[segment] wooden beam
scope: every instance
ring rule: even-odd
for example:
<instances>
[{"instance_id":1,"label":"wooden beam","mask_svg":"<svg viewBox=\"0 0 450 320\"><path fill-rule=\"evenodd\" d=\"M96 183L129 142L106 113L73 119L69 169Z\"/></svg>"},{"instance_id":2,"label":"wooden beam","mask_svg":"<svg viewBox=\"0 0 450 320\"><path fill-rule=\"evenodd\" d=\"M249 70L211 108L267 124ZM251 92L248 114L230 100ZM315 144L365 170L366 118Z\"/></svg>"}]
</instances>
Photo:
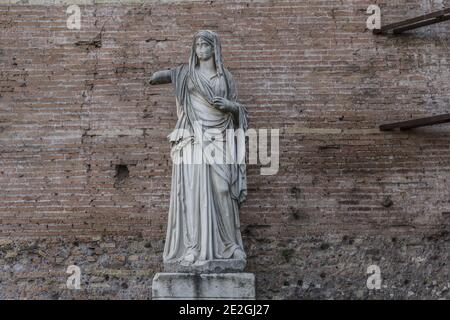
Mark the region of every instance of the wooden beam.
<instances>
[{"instance_id":1,"label":"wooden beam","mask_svg":"<svg viewBox=\"0 0 450 320\"><path fill-rule=\"evenodd\" d=\"M407 26L399 28L393 30L393 34L399 34L404 32L410 30L437 23L445 21L450 20L450 13L449 15L436 18L431 22L427 21L421 22Z\"/></svg>"},{"instance_id":2,"label":"wooden beam","mask_svg":"<svg viewBox=\"0 0 450 320\"><path fill-rule=\"evenodd\" d=\"M450 114L443 114L441 115L433 116L429 117L416 119L412 120L398 122L387 124L380 125L379 128L382 131L388 131L393 130L397 128L401 130L407 130L419 127L426 126L450 122Z\"/></svg>"},{"instance_id":3,"label":"wooden beam","mask_svg":"<svg viewBox=\"0 0 450 320\"><path fill-rule=\"evenodd\" d=\"M375 34L387 34L391 29L394 34L398 34L408 30L410 30L426 26L445 21L450 20L450 8L445 8L445 9L434 12L417 17L394 23L381 27L381 29L374 29L373 32Z\"/></svg>"}]
</instances>

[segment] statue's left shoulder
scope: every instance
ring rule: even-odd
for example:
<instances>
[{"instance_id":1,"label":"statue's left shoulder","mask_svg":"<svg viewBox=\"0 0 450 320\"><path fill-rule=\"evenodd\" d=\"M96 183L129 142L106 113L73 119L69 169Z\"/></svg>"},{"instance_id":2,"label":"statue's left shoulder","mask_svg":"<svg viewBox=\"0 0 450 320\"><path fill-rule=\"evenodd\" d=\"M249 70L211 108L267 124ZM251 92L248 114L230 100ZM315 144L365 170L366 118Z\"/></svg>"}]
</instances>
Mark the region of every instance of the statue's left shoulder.
<instances>
[{"instance_id":1,"label":"statue's left shoulder","mask_svg":"<svg viewBox=\"0 0 450 320\"><path fill-rule=\"evenodd\" d=\"M224 68L224 74L227 81L229 85L229 86L234 87L236 87L236 83L234 77L230 71L226 68Z\"/></svg>"},{"instance_id":2,"label":"statue's left shoulder","mask_svg":"<svg viewBox=\"0 0 450 320\"><path fill-rule=\"evenodd\" d=\"M229 68L224 68L224 72L226 77L230 79L234 79L232 73L227 69Z\"/></svg>"}]
</instances>

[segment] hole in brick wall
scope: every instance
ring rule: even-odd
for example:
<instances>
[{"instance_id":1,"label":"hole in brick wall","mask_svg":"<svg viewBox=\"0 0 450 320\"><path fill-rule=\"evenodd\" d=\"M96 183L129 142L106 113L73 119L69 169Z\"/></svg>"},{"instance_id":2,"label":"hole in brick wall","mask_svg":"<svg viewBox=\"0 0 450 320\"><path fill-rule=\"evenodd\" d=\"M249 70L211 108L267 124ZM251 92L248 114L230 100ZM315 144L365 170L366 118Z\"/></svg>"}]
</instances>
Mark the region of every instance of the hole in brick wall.
<instances>
[{"instance_id":1,"label":"hole in brick wall","mask_svg":"<svg viewBox=\"0 0 450 320\"><path fill-rule=\"evenodd\" d=\"M393 204L393 202L390 196L385 196L382 201L381 203L383 207L388 208L392 206Z\"/></svg>"},{"instance_id":2,"label":"hole in brick wall","mask_svg":"<svg viewBox=\"0 0 450 320\"><path fill-rule=\"evenodd\" d=\"M125 179L127 179L129 176L129 170L127 165L121 164L119 164L115 166L115 173L116 171L115 178L115 183L118 184L123 183Z\"/></svg>"}]
</instances>

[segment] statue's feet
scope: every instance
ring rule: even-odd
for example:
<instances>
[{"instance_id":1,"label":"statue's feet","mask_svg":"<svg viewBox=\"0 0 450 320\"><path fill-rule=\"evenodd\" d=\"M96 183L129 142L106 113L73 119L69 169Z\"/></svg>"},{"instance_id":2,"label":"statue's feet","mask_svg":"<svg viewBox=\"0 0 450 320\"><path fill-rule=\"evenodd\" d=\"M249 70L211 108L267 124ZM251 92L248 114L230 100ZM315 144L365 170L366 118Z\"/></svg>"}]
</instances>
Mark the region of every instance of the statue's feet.
<instances>
[{"instance_id":1,"label":"statue's feet","mask_svg":"<svg viewBox=\"0 0 450 320\"><path fill-rule=\"evenodd\" d=\"M194 263L197 258L197 252L194 250L188 250L188 251L183 258L183 261L181 261L185 264L190 264Z\"/></svg>"},{"instance_id":2,"label":"statue's feet","mask_svg":"<svg viewBox=\"0 0 450 320\"><path fill-rule=\"evenodd\" d=\"M184 257L183 261L187 263L193 263L195 261L195 257L194 254L190 253L185 256Z\"/></svg>"},{"instance_id":3,"label":"statue's feet","mask_svg":"<svg viewBox=\"0 0 450 320\"><path fill-rule=\"evenodd\" d=\"M246 259L246 255L245 254L242 250L238 249L236 249L233 254L232 258L235 259L240 260L244 260Z\"/></svg>"}]
</instances>

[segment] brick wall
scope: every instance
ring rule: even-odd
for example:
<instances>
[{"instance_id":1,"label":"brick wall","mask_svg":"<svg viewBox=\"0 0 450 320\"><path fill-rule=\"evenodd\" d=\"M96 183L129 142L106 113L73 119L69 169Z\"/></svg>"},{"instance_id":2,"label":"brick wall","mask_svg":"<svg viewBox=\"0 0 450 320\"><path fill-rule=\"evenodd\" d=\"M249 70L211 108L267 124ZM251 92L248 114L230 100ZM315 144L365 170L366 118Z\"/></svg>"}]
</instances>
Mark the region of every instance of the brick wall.
<instances>
[{"instance_id":1,"label":"brick wall","mask_svg":"<svg viewBox=\"0 0 450 320\"><path fill-rule=\"evenodd\" d=\"M249 198L240 212L245 248L248 254L248 271L256 273L258 298L317 298L449 298L450 126L443 125L406 132L381 133L376 127L382 123L449 112L450 94L450 23L443 23L398 36L375 36L365 28L367 6L379 3L385 24L450 6L450 1L373 0L281 1L150 1L143 4L107 4L82 6L81 30L66 29L66 5L0 5L0 298L150 298L152 274L162 270L162 253L169 199L171 166L167 138L177 119L171 86L150 86L147 81L153 71L187 62L192 35L199 29L212 29L221 35L225 63L237 80L241 101L248 106L252 128L280 128L280 170L276 176L260 176L260 165L248 166ZM76 263L82 270L82 291L65 290L67 265ZM366 268L373 263L381 267L383 289L370 292L366 287Z\"/></svg>"}]
</instances>

